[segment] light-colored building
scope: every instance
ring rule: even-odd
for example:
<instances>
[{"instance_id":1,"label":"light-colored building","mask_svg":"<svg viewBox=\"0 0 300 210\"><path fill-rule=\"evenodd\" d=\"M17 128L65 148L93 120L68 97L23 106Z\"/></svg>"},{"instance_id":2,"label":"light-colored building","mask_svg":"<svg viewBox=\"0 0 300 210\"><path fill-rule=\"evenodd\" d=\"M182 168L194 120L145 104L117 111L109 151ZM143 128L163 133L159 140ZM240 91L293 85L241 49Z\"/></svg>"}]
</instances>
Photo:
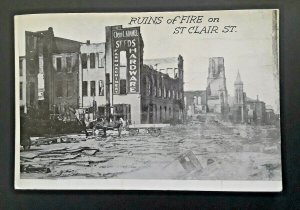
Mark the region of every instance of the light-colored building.
<instances>
[{"instance_id":1,"label":"light-colored building","mask_svg":"<svg viewBox=\"0 0 300 210\"><path fill-rule=\"evenodd\" d=\"M178 120L182 119L184 106L183 99L183 60L182 56L171 58L166 58L146 60L143 59L143 51L144 45L139 27L122 28L122 26L106 26L106 72L110 74L110 80L112 83L111 93L109 98L110 102L114 107L114 117L122 117L129 120L134 124L147 123L162 123L171 120Z\"/></svg>"},{"instance_id":2,"label":"light-colored building","mask_svg":"<svg viewBox=\"0 0 300 210\"><path fill-rule=\"evenodd\" d=\"M87 118L94 120L99 116L104 116L105 112L105 105L107 104L105 94L106 89L105 84L105 76L106 72L105 65L105 43L90 43L90 41L85 42L87 43L81 44L80 49L79 75L79 107L81 110L81 115L82 113L83 109Z\"/></svg>"}]
</instances>

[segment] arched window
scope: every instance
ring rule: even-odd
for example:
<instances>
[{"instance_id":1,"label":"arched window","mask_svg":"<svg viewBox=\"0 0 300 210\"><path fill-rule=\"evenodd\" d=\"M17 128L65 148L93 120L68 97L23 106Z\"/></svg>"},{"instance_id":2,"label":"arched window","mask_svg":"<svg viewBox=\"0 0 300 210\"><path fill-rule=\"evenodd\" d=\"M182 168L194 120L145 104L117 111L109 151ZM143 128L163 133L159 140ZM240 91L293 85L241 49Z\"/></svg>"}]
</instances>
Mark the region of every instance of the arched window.
<instances>
[{"instance_id":1,"label":"arched window","mask_svg":"<svg viewBox=\"0 0 300 210\"><path fill-rule=\"evenodd\" d=\"M156 122L157 116L157 108L155 104L153 106L153 122Z\"/></svg>"},{"instance_id":2,"label":"arched window","mask_svg":"<svg viewBox=\"0 0 300 210\"><path fill-rule=\"evenodd\" d=\"M162 121L162 107L160 105L159 114L159 119L161 123Z\"/></svg>"},{"instance_id":3,"label":"arched window","mask_svg":"<svg viewBox=\"0 0 300 210\"><path fill-rule=\"evenodd\" d=\"M96 61L95 57L95 53L90 53L90 68L93 69L95 68L95 61Z\"/></svg>"},{"instance_id":4,"label":"arched window","mask_svg":"<svg viewBox=\"0 0 300 210\"><path fill-rule=\"evenodd\" d=\"M193 98L193 103L196 104L197 104L197 97L195 95Z\"/></svg>"},{"instance_id":5,"label":"arched window","mask_svg":"<svg viewBox=\"0 0 300 210\"><path fill-rule=\"evenodd\" d=\"M197 104L200 105L201 105L201 96L198 96Z\"/></svg>"},{"instance_id":6,"label":"arched window","mask_svg":"<svg viewBox=\"0 0 300 210\"><path fill-rule=\"evenodd\" d=\"M158 97L162 97L162 81L160 76L158 76L157 80L158 94L157 93Z\"/></svg>"},{"instance_id":7,"label":"arched window","mask_svg":"<svg viewBox=\"0 0 300 210\"><path fill-rule=\"evenodd\" d=\"M165 105L164 110L164 118L166 121L167 117L167 107Z\"/></svg>"},{"instance_id":8,"label":"arched window","mask_svg":"<svg viewBox=\"0 0 300 210\"><path fill-rule=\"evenodd\" d=\"M152 91L151 95L156 96L156 79L155 81L153 74L151 78L152 87Z\"/></svg>"},{"instance_id":9,"label":"arched window","mask_svg":"<svg viewBox=\"0 0 300 210\"><path fill-rule=\"evenodd\" d=\"M146 95L149 96L150 96L151 92L151 82L147 76L146 77Z\"/></svg>"}]
</instances>

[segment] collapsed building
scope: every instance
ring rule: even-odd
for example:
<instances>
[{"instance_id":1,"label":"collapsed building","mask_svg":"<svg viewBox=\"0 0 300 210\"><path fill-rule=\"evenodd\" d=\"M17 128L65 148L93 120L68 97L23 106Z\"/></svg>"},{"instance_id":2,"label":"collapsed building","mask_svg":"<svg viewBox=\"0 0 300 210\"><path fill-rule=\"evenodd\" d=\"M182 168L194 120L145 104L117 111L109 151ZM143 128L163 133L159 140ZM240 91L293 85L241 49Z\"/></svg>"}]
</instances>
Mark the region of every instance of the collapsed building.
<instances>
[{"instance_id":1,"label":"collapsed building","mask_svg":"<svg viewBox=\"0 0 300 210\"><path fill-rule=\"evenodd\" d=\"M143 123L159 123L171 120L181 120L183 116L184 105L183 98L183 58L180 54L178 57L162 59L152 59L144 62L143 54L144 44L139 27L122 28L121 25L106 27L106 43L100 43L83 43L54 36L53 28L43 31L25 33L26 47L25 63L26 79L22 81L22 85L26 84L26 97L22 97L22 105L31 110L37 110L45 117L59 117L65 120L74 120L74 112L82 119L89 121L95 120L98 116L114 119L122 118L136 124ZM18 68L24 68L24 64ZM154 63L159 64L159 68Z\"/></svg>"}]
</instances>

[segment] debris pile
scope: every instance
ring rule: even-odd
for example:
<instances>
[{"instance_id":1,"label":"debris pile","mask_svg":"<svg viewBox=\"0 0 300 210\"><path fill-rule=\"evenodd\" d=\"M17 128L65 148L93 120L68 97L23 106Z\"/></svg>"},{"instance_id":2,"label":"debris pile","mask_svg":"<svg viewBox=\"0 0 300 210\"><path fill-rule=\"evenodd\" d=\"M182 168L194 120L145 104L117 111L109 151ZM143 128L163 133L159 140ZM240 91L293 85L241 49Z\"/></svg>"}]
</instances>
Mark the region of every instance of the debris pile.
<instances>
[{"instance_id":1,"label":"debris pile","mask_svg":"<svg viewBox=\"0 0 300 210\"><path fill-rule=\"evenodd\" d=\"M21 176L28 178L77 177L147 179L183 179L216 180L277 180L281 178L280 133L274 132L274 128L264 127L229 125L212 119L204 123L184 125L182 124L168 127L162 130L160 136L153 136L146 132L140 132L136 135L132 136L127 133L119 137L111 131L107 131L107 137L96 136L74 135L46 138L35 138L31 150L21 151Z\"/></svg>"}]
</instances>

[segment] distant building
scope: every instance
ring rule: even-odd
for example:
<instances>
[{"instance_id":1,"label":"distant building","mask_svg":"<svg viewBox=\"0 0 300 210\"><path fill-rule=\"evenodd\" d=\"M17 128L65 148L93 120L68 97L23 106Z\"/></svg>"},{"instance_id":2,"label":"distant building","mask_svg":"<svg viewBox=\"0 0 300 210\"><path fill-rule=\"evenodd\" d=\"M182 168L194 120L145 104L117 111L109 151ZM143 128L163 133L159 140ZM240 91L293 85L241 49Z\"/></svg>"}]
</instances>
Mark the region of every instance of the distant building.
<instances>
[{"instance_id":1,"label":"distant building","mask_svg":"<svg viewBox=\"0 0 300 210\"><path fill-rule=\"evenodd\" d=\"M209 58L209 66L208 71L207 86L206 90L207 98L207 102L208 112L220 113L224 114L228 113L228 96L226 84L225 70L224 63L224 58L222 57L211 57L213 58Z\"/></svg>"},{"instance_id":2,"label":"distant building","mask_svg":"<svg viewBox=\"0 0 300 210\"><path fill-rule=\"evenodd\" d=\"M185 108L185 112L188 117L204 113L213 113L221 116L222 120L229 120L234 123L245 123L262 125L267 124L275 124L279 122L279 117L274 114L274 110L270 107L265 105L263 101L251 99L247 97L246 92L244 92L244 85L239 72L234 83L234 96L229 96L227 92L224 62L224 58L220 57L214 57L209 59L209 66L208 71L207 86L206 90L190 91L185 91L184 98ZM154 65L153 61L152 65Z\"/></svg>"},{"instance_id":3,"label":"distant building","mask_svg":"<svg viewBox=\"0 0 300 210\"><path fill-rule=\"evenodd\" d=\"M191 116L203 113L206 113L207 109L207 104L206 91L204 90L200 90L198 91L185 91L184 93L184 97L186 112L187 116Z\"/></svg>"},{"instance_id":4,"label":"distant building","mask_svg":"<svg viewBox=\"0 0 300 210\"><path fill-rule=\"evenodd\" d=\"M248 110L247 112L246 101L246 94L243 89L243 83L240 76L240 74L238 71L237 77L234 83L234 101L232 106L230 109L232 116L232 121L236 123L243 123L247 122Z\"/></svg>"},{"instance_id":5,"label":"distant building","mask_svg":"<svg viewBox=\"0 0 300 210\"><path fill-rule=\"evenodd\" d=\"M259 100L258 98L255 100L248 98L247 97L246 107L247 105L248 114L249 112L248 117L249 118L248 121L250 123L254 123L260 125L261 125L265 124L266 108L266 106L264 102Z\"/></svg>"},{"instance_id":6,"label":"distant building","mask_svg":"<svg viewBox=\"0 0 300 210\"><path fill-rule=\"evenodd\" d=\"M269 105L267 105L266 108L265 123L270 125L271 124L275 124L278 120L276 115L275 115L273 107Z\"/></svg>"}]
</instances>

